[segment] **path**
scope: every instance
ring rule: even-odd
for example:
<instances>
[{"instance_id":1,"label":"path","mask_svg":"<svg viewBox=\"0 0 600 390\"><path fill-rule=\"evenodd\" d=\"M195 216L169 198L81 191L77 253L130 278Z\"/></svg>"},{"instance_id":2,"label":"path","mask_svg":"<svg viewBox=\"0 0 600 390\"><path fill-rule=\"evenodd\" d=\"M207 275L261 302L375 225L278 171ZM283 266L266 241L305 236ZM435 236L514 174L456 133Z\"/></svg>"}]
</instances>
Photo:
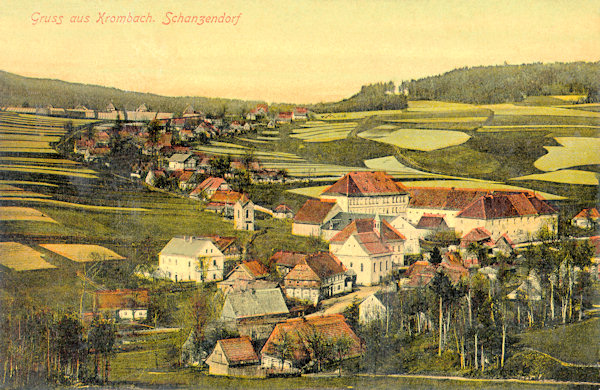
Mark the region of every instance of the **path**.
<instances>
[{"instance_id":1,"label":"path","mask_svg":"<svg viewBox=\"0 0 600 390\"><path fill-rule=\"evenodd\" d=\"M330 314L334 314L341 313L345 310L347 306L351 304L356 297L360 301L369 295L379 290L381 286L370 286L368 287L359 287L358 290L346 295L330 298L322 301L322 309L318 312L311 314L313 315Z\"/></svg>"}]
</instances>

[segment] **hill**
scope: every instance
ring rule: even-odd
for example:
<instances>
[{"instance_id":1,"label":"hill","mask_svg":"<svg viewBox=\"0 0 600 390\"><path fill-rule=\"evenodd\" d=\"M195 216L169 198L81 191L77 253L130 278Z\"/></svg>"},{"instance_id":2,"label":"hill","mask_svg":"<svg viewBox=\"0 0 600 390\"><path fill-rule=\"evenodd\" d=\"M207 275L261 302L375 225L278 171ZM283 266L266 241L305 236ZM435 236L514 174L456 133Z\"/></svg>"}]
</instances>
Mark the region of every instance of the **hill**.
<instances>
[{"instance_id":1,"label":"hill","mask_svg":"<svg viewBox=\"0 0 600 390\"><path fill-rule=\"evenodd\" d=\"M554 63L548 64L538 63L518 65L483 66L457 69L435 76L403 82L400 88L408 90L410 99L417 100L437 100L479 104L486 104L523 101L527 96L580 94L587 96L587 102L595 102L600 101L600 62L574 62L570 63Z\"/></svg>"},{"instance_id":2,"label":"hill","mask_svg":"<svg viewBox=\"0 0 600 390\"><path fill-rule=\"evenodd\" d=\"M170 97L155 94L126 91L114 88L86 84L65 82L60 80L25 77L0 70L0 106L17 106L44 107L48 105L65 108L73 108L81 104L90 109L103 110L112 102L119 109L134 110L143 103L152 111L181 113L189 103L194 109L208 114L217 115L225 113L239 114L255 107L258 101L247 101L231 99L199 97L192 96Z\"/></svg>"}]
</instances>

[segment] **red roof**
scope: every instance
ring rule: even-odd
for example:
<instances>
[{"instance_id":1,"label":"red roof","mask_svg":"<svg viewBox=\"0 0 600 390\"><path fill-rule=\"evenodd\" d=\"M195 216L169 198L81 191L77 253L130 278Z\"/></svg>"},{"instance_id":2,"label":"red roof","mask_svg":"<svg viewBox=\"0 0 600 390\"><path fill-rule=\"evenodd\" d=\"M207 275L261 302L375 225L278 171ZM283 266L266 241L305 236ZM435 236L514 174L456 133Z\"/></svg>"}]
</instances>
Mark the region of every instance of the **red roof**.
<instances>
[{"instance_id":1,"label":"red roof","mask_svg":"<svg viewBox=\"0 0 600 390\"><path fill-rule=\"evenodd\" d=\"M586 219L590 218L595 220L596 219L600 218L600 214L596 208L592 208L590 209L584 209L575 216L574 219Z\"/></svg>"},{"instance_id":2,"label":"red roof","mask_svg":"<svg viewBox=\"0 0 600 390\"><path fill-rule=\"evenodd\" d=\"M284 266L293 268L303 260L308 254L298 252L288 251L278 251L272 256L270 260L276 263L276 265Z\"/></svg>"},{"instance_id":3,"label":"red roof","mask_svg":"<svg viewBox=\"0 0 600 390\"><path fill-rule=\"evenodd\" d=\"M200 183L196 189L199 192L203 190L205 191L208 190L216 191L223 183L226 183L225 179L217 177L208 177L201 183Z\"/></svg>"},{"instance_id":4,"label":"red roof","mask_svg":"<svg viewBox=\"0 0 600 390\"><path fill-rule=\"evenodd\" d=\"M436 188L422 187L413 187L408 190L411 196L409 203L411 207L420 208L418 207L427 208L457 210L462 210L474 200L486 194L487 191L472 189Z\"/></svg>"},{"instance_id":5,"label":"red roof","mask_svg":"<svg viewBox=\"0 0 600 390\"><path fill-rule=\"evenodd\" d=\"M181 175L179 177L180 182L186 182L190 180L194 173L193 171L183 171Z\"/></svg>"},{"instance_id":6,"label":"red roof","mask_svg":"<svg viewBox=\"0 0 600 390\"><path fill-rule=\"evenodd\" d=\"M330 242L339 243L345 242L349 237L355 233L375 233L375 222L374 218L366 218L364 219L356 219L349 224L341 231L331 238ZM391 241L403 240L407 239L388 222L385 220L381 220L380 231L381 229L380 235L383 237L384 241Z\"/></svg>"},{"instance_id":7,"label":"red roof","mask_svg":"<svg viewBox=\"0 0 600 390\"><path fill-rule=\"evenodd\" d=\"M100 291L96 291L95 296L96 306L99 310L108 309L122 309L143 308L148 306L149 298L147 289L138 289L134 290L130 289L119 289L121 290Z\"/></svg>"},{"instance_id":8,"label":"red roof","mask_svg":"<svg viewBox=\"0 0 600 390\"><path fill-rule=\"evenodd\" d=\"M233 191L221 191L219 190L214 193L210 199L211 203L234 204L242 198L243 194Z\"/></svg>"},{"instance_id":9,"label":"red roof","mask_svg":"<svg viewBox=\"0 0 600 390\"><path fill-rule=\"evenodd\" d=\"M466 234L462 237L462 240L469 242L477 242L485 240L491 239L491 234L488 230L483 227L478 227L473 229Z\"/></svg>"},{"instance_id":10,"label":"red roof","mask_svg":"<svg viewBox=\"0 0 600 390\"><path fill-rule=\"evenodd\" d=\"M286 282L290 280L312 281L321 282L321 279L311 267L305 262L298 264L284 277Z\"/></svg>"},{"instance_id":11,"label":"red roof","mask_svg":"<svg viewBox=\"0 0 600 390\"><path fill-rule=\"evenodd\" d=\"M386 194L407 194L406 190L401 184L394 182L388 174L382 171L377 171L373 172L350 172L324 191L323 194L353 196L385 195Z\"/></svg>"},{"instance_id":12,"label":"red roof","mask_svg":"<svg viewBox=\"0 0 600 390\"><path fill-rule=\"evenodd\" d=\"M305 203L294 217L294 223L317 224L322 224L325 218L332 209L336 204L335 200L330 200L309 199Z\"/></svg>"},{"instance_id":13,"label":"red roof","mask_svg":"<svg viewBox=\"0 0 600 390\"><path fill-rule=\"evenodd\" d=\"M363 346L358 336L354 333L341 314L331 314L325 315L302 318L289 319L282 323L277 324L261 351L261 355L266 355L278 356L276 349L276 345L284 333L294 340L295 349L293 350L294 360L299 361L303 361L310 360L310 353L307 347L306 338L314 332L321 334L325 339L334 340L340 337L344 337L352 341L345 358L360 356L363 352Z\"/></svg>"},{"instance_id":14,"label":"red roof","mask_svg":"<svg viewBox=\"0 0 600 390\"><path fill-rule=\"evenodd\" d=\"M315 273L320 279L322 279L336 275L341 273L345 273L347 269L335 256L328 252L319 252L307 256L304 261Z\"/></svg>"},{"instance_id":15,"label":"red roof","mask_svg":"<svg viewBox=\"0 0 600 390\"><path fill-rule=\"evenodd\" d=\"M475 200L457 215L457 217L465 218L484 219L489 219L513 217L535 215L552 214L557 212L554 208L534 195L520 192L522 193L497 193L487 194Z\"/></svg>"},{"instance_id":16,"label":"red roof","mask_svg":"<svg viewBox=\"0 0 600 390\"><path fill-rule=\"evenodd\" d=\"M278 119L292 119L293 115L293 113L291 112L282 112L278 114Z\"/></svg>"},{"instance_id":17,"label":"red roof","mask_svg":"<svg viewBox=\"0 0 600 390\"><path fill-rule=\"evenodd\" d=\"M294 108L294 113L297 114L307 114L308 110L307 108L301 107L298 107Z\"/></svg>"},{"instance_id":18,"label":"red roof","mask_svg":"<svg viewBox=\"0 0 600 390\"><path fill-rule=\"evenodd\" d=\"M250 338L247 336L243 336L239 338L227 339L219 340L218 342L229 364L245 364L258 363L259 359L252 345Z\"/></svg>"},{"instance_id":19,"label":"red roof","mask_svg":"<svg viewBox=\"0 0 600 390\"><path fill-rule=\"evenodd\" d=\"M427 285L435 275L436 271L436 267L427 261L423 260L424 261L418 261L410 265L405 275L410 279L408 283L408 287L422 287Z\"/></svg>"},{"instance_id":20,"label":"red roof","mask_svg":"<svg viewBox=\"0 0 600 390\"><path fill-rule=\"evenodd\" d=\"M388 253L391 252L389 248L380 238L376 233L357 233L356 236L358 241L367 252L372 255Z\"/></svg>"},{"instance_id":21,"label":"red roof","mask_svg":"<svg viewBox=\"0 0 600 390\"><path fill-rule=\"evenodd\" d=\"M269 275L269 270L263 264L258 261L254 260L250 261L247 261L241 264L254 278L260 278L265 277Z\"/></svg>"},{"instance_id":22,"label":"red roof","mask_svg":"<svg viewBox=\"0 0 600 390\"><path fill-rule=\"evenodd\" d=\"M469 271L461 264L443 262L439 265L453 283L456 283L460 281L460 279L469 275Z\"/></svg>"},{"instance_id":23,"label":"red roof","mask_svg":"<svg viewBox=\"0 0 600 390\"><path fill-rule=\"evenodd\" d=\"M292 212L291 208L284 204L281 204L275 208L275 212L282 213Z\"/></svg>"}]
</instances>

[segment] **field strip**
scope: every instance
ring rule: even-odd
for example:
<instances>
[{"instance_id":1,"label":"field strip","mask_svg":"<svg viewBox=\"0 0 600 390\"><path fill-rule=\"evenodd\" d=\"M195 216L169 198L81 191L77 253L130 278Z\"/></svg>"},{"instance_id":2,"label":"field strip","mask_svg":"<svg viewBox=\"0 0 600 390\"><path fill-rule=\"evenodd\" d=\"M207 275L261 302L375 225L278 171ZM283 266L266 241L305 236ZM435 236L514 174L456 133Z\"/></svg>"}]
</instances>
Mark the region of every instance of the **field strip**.
<instances>
[{"instance_id":1,"label":"field strip","mask_svg":"<svg viewBox=\"0 0 600 390\"><path fill-rule=\"evenodd\" d=\"M12 147L0 146L0 153L32 153L53 154L57 154L57 153L54 149L47 147L49 148L26 147Z\"/></svg>"},{"instance_id":2,"label":"field strip","mask_svg":"<svg viewBox=\"0 0 600 390\"><path fill-rule=\"evenodd\" d=\"M77 165L81 165L81 163L75 161L64 159L37 158L27 157L0 156L0 161L17 161L21 162L42 163L56 164Z\"/></svg>"},{"instance_id":3,"label":"field strip","mask_svg":"<svg viewBox=\"0 0 600 390\"><path fill-rule=\"evenodd\" d=\"M58 268L43 259L41 253L29 247L19 243L13 242L2 242L0 245L0 264L15 271L28 271Z\"/></svg>"},{"instance_id":4,"label":"field strip","mask_svg":"<svg viewBox=\"0 0 600 390\"><path fill-rule=\"evenodd\" d=\"M580 166L600 164L600 138L582 137L555 137L555 140L563 146L543 146L549 153L542 156L534 162L534 166L540 170L545 171L553 171L565 168Z\"/></svg>"},{"instance_id":5,"label":"field strip","mask_svg":"<svg viewBox=\"0 0 600 390\"><path fill-rule=\"evenodd\" d=\"M9 207L0 207L0 221L30 221L45 222L58 223L57 221L37 210L32 208L22 207Z\"/></svg>"},{"instance_id":6,"label":"field strip","mask_svg":"<svg viewBox=\"0 0 600 390\"><path fill-rule=\"evenodd\" d=\"M255 139L253 139L238 137L235 138L241 141L249 142L253 143L268 144L269 142L270 141Z\"/></svg>"},{"instance_id":7,"label":"field strip","mask_svg":"<svg viewBox=\"0 0 600 390\"><path fill-rule=\"evenodd\" d=\"M33 165L11 164L0 164L0 169L9 167L14 168L21 168L28 169L32 168L37 169L45 169L53 171L61 172L80 173L94 174L97 172L88 168L80 167L50 167L46 168Z\"/></svg>"},{"instance_id":8,"label":"field strip","mask_svg":"<svg viewBox=\"0 0 600 390\"><path fill-rule=\"evenodd\" d=\"M565 169L561 170L553 171L540 174L534 174L508 179L513 181L524 180L535 180L559 183L581 185L599 185L598 173L586 171L578 170Z\"/></svg>"},{"instance_id":9,"label":"field strip","mask_svg":"<svg viewBox=\"0 0 600 390\"><path fill-rule=\"evenodd\" d=\"M29 198L22 198L0 197L0 200L9 201L37 202L50 204L58 206L67 207L80 208L93 211L134 211L147 212L152 210L141 208L114 207L110 206L102 206L79 204L55 200L53 199Z\"/></svg>"},{"instance_id":10,"label":"field strip","mask_svg":"<svg viewBox=\"0 0 600 390\"><path fill-rule=\"evenodd\" d=\"M455 122L459 123L462 122L481 122L486 121L489 117L433 117L431 118L404 118L398 119L388 120L388 122L397 123L431 123L446 122L450 123Z\"/></svg>"},{"instance_id":11,"label":"field strip","mask_svg":"<svg viewBox=\"0 0 600 390\"><path fill-rule=\"evenodd\" d=\"M36 185L52 187L60 187L56 184L41 182L20 181L16 180L0 180L0 184L17 184L32 185Z\"/></svg>"},{"instance_id":12,"label":"field strip","mask_svg":"<svg viewBox=\"0 0 600 390\"><path fill-rule=\"evenodd\" d=\"M22 191L24 190L17 191L11 190L13 191L6 191L0 190L0 197L32 197L47 198L51 198L51 196L49 195L28 191Z\"/></svg>"}]
</instances>

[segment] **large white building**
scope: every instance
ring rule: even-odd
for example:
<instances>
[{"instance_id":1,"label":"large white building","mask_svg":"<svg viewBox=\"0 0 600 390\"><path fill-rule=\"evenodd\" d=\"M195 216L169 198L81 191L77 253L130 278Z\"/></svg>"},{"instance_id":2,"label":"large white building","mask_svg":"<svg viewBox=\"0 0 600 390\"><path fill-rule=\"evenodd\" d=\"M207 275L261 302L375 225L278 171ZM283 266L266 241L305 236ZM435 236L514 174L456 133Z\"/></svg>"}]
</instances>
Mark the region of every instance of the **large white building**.
<instances>
[{"instance_id":1,"label":"large white building","mask_svg":"<svg viewBox=\"0 0 600 390\"><path fill-rule=\"evenodd\" d=\"M520 192L516 193L499 192L495 193L489 193L476 199L455 216L455 229L461 236L480 226L490 232L492 238L496 239L506 233L514 243L519 243L529 241L534 238L536 233L543 228L548 228L550 232L556 232L558 220L558 211L545 201L533 194Z\"/></svg>"},{"instance_id":2,"label":"large white building","mask_svg":"<svg viewBox=\"0 0 600 390\"><path fill-rule=\"evenodd\" d=\"M224 262L225 256L211 238L184 236L172 238L159 254L159 270L168 278L174 281L194 281L199 282L218 281L223 279Z\"/></svg>"},{"instance_id":3,"label":"large white building","mask_svg":"<svg viewBox=\"0 0 600 390\"><path fill-rule=\"evenodd\" d=\"M409 195L407 191L401 184L394 182L390 176L386 173L381 171L373 172L350 172L327 189L321 194L320 198L334 200L340 207L342 211L346 212L364 214L397 215L401 215L405 213L409 202Z\"/></svg>"}]
</instances>

